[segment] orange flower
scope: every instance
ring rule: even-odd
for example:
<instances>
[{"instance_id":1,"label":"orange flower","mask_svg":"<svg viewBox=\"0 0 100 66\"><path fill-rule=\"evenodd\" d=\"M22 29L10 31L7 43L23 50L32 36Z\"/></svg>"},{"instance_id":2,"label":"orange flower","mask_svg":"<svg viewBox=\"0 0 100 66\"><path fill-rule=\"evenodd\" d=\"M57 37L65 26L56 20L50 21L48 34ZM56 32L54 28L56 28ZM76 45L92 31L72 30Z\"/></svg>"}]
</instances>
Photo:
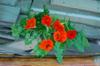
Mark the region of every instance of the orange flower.
<instances>
[{"instance_id":1,"label":"orange flower","mask_svg":"<svg viewBox=\"0 0 100 66\"><path fill-rule=\"evenodd\" d=\"M61 32L57 31L55 32L54 32L53 36L55 41L64 42L66 41L67 37L66 32Z\"/></svg>"},{"instance_id":2,"label":"orange flower","mask_svg":"<svg viewBox=\"0 0 100 66\"><path fill-rule=\"evenodd\" d=\"M74 39L76 37L77 31L75 30L71 30L67 31L67 37L70 39Z\"/></svg>"},{"instance_id":3,"label":"orange flower","mask_svg":"<svg viewBox=\"0 0 100 66\"><path fill-rule=\"evenodd\" d=\"M39 44L39 48L46 51L51 51L52 50L54 46L52 40L48 39L49 40L44 40Z\"/></svg>"},{"instance_id":4,"label":"orange flower","mask_svg":"<svg viewBox=\"0 0 100 66\"><path fill-rule=\"evenodd\" d=\"M26 23L25 29L35 28L36 24L36 19L34 18L30 18L32 19L28 19Z\"/></svg>"},{"instance_id":5,"label":"orange flower","mask_svg":"<svg viewBox=\"0 0 100 66\"><path fill-rule=\"evenodd\" d=\"M51 24L52 20L50 16L46 15L44 16L43 16L41 21L43 25L45 25L49 27Z\"/></svg>"},{"instance_id":6,"label":"orange flower","mask_svg":"<svg viewBox=\"0 0 100 66\"><path fill-rule=\"evenodd\" d=\"M60 31L65 31L64 25L60 23L60 20L57 20L55 21L53 26L55 30Z\"/></svg>"}]
</instances>

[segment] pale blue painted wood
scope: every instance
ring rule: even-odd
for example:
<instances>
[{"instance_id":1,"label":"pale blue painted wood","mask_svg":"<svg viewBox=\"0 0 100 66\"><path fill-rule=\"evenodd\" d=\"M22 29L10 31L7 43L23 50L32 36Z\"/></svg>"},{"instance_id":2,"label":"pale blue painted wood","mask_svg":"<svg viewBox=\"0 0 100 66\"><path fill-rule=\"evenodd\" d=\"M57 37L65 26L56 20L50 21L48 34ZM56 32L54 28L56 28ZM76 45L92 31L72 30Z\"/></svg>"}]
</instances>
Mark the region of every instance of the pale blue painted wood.
<instances>
[{"instance_id":1,"label":"pale blue painted wood","mask_svg":"<svg viewBox=\"0 0 100 66\"><path fill-rule=\"evenodd\" d=\"M0 27L8 27L8 28L13 24L9 23L0 21Z\"/></svg>"},{"instance_id":2,"label":"pale blue painted wood","mask_svg":"<svg viewBox=\"0 0 100 66\"><path fill-rule=\"evenodd\" d=\"M100 39L100 28L87 25L79 23L72 22L72 24L76 29L78 31L83 31L86 35L88 38L95 39Z\"/></svg>"},{"instance_id":3,"label":"pale blue painted wood","mask_svg":"<svg viewBox=\"0 0 100 66\"><path fill-rule=\"evenodd\" d=\"M51 4L59 6L61 6L73 8L85 10L89 11L96 12L100 13L100 1L98 0L99 1L95 0L51 0Z\"/></svg>"},{"instance_id":4,"label":"pale blue painted wood","mask_svg":"<svg viewBox=\"0 0 100 66\"><path fill-rule=\"evenodd\" d=\"M14 7L2 5L0 5L0 21L7 22L16 22L18 16L20 12L20 8L18 7Z\"/></svg>"},{"instance_id":5,"label":"pale blue painted wood","mask_svg":"<svg viewBox=\"0 0 100 66\"><path fill-rule=\"evenodd\" d=\"M15 39L11 34L1 33L0 31L0 38L3 38L11 40L15 40Z\"/></svg>"},{"instance_id":6,"label":"pale blue painted wood","mask_svg":"<svg viewBox=\"0 0 100 66\"><path fill-rule=\"evenodd\" d=\"M9 5L15 5L17 1L18 0L0 0L0 4Z\"/></svg>"},{"instance_id":7,"label":"pale blue painted wood","mask_svg":"<svg viewBox=\"0 0 100 66\"><path fill-rule=\"evenodd\" d=\"M25 47L27 46L25 46L23 41L18 41L13 43L0 45L0 49L1 47L0 52L1 53L14 54L18 54L24 56L22 55L27 55L25 56L29 55L27 56L34 55L35 55L34 52L25 52L27 49L27 51L32 49L33 48L28 49ZM91 46L90 44L90 48L85 49L85 52L83 53L78 52L75 48L73 48L67 49L66 47L66 51L64 53L65 56L91 56L89 55L93 56L96 55L100 55L100 48L99 50L100 46L100 45L99 45L95 43L91 43L90 41ZM49 53L48 56L54 56L55 52L53 51ZM36 43L37 45L37 41L35 41L33 47L34 47ZM13 49L13 53L12 51ZM21 54L20 52L21 50ZM20 50L20 51L19 52L19 50ZM24 53L25 53L26 54L24 54Z\"/></svg>"},{"instance_id":8,"label":"pale blue painted wood","mask_svg":"<svg viewBox=\"0 0 100 66\"><path fill-rule=\"evenodd\" d=\"M27 14L25 13L29 12L31 6L32 0L18 0L17 5L17 6L21 8L21 13Z\"/></svg>"},{"instance_id":9,"label":"pale blue painted wood","mask_svg":"<svg viewBox=\"0 0 100 66\"><path fill-rule=\"evenodd\" d=\"M46 4L50 12L50 14L53 14L64 18L66 18L64 17L69 18L73 21L79 23L81 23L94 26L99 27L100 27L100 13L94 12L88 10L84 10L80 9L67 7L54 5L50 4L50 0L40 0L42 1L38 0L34 0L32 7L31 7L33 11L38 12L43 11L43 5ZM90 6L92 5L88 6L88 7L92 7ZM61 1L63 0L59 0ZM67 3L67 0L66 1ZM56 4L56 1L55 2Z\"/></svg>"}]
</instances>

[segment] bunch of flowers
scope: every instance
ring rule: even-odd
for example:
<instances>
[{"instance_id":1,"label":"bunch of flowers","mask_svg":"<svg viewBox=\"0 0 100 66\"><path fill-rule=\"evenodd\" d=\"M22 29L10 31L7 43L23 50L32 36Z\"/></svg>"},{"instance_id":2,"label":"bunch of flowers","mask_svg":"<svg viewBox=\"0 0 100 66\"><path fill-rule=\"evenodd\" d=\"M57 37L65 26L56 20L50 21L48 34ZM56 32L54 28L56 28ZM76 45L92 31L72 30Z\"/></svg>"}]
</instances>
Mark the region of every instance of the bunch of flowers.
<instances>
[{"instance_id":1,"label":"bunch of flowers","mask_svg":"<svg viewBox=\"0 0 100 66\"><path fill-rule=\"evenodd\" d=\"M27 15L27 17L23 18L21 18L21 20L12 26L12 35L17 38L21 37L24 38L25 44L28 45L32 44L34 39L38 39L37 43L38 43L33 49L33 50L36 55L36 56L41 57L45 57L43 56L48 55L49 52L54 51L55 51L55 54L59 63L61 63L62 62L63 54L66 50L64 49L68 49L72 47L72 46L76 48L78 51L83 52L84 52L84 48L88 47L88 41L83 32L82 31L78 31L74 28L75 27L71 25L72 21L71 23L70 18L69 20L63 19L59 19L59 17L50 15L48 9L46 8L45 7L43 12L41 12Z\"/></svg>"}]
</instances>

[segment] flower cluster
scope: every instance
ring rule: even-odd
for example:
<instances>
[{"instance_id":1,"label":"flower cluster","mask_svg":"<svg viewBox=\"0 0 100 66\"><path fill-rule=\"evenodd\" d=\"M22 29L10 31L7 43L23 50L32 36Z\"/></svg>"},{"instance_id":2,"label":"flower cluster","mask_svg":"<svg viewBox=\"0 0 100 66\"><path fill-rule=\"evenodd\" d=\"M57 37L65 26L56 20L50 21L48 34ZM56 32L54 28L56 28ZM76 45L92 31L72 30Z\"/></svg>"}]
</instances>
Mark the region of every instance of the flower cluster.
<instances>
[{"instance_id":1,"label":"flower cluster","mask_svg":"<svg viewBox=\"0 0 100 66\"><path fill-rule=\"evenodd\" d=\"M72 46L69 44L74 43L75 43L75 44L73 44L77 46L74 46L78 48L78 49L83 51L82 46L87 46L85 45L77 45L76 44L79 44L83 42L83 44L89 43L87 42L86 41L86 37L85 39L84 35L78 33L80 32L76 31L74 27L69 24L72 22L65 20L67 19L61 19L53 17L55 16L50 16L48 10L46 9L44 9L44 12L41 12L37 14L34 14L34 16L28 15L28 17L24 19L23 19L19 22L13 26L12 31L13 35L19 37L21 35L25 40L25 44L28 45L33 43L32 41L37 38L38 38L40 39L36 42L39 43L32 49L35 51L36 55L39 55L43 57L45 55L49 52L53 50L53 48L56 52L57 59L60 63L61 62L63 50L65 45L70 46ZM78 47L80 46L81 46L82 47ZM81 42L78 42L79 41Z\"/></svg>"},{"instance_id":2,"label":"flower cluster","mask_svg":"<svg viewBox=\"0 0 100 66\"><path fill-rule=\"evenodd\" d=\"M54 41L61 42L62 43L66 41L67 39L71 39L71 40L75 38L77 34L77 31L75 30L65 30L65 28L64 24L61 23L59 19L57 19L53 24L53 28L55 31L53 34ZM51 39L47 40L48 39L44 40L46 39L42 40L41 45L40 43L39 48L41 48L43 50L50 51L53 47L53 41ZM44 26L50 27L52 22L52 20L51 16L47 15L44 15L41 20L41 24L46 25ZM25 29L29 29L37 27L36 26L36 18L30 18L32 19L28 19L26 24Z\"/></svg>"}]
</instances>

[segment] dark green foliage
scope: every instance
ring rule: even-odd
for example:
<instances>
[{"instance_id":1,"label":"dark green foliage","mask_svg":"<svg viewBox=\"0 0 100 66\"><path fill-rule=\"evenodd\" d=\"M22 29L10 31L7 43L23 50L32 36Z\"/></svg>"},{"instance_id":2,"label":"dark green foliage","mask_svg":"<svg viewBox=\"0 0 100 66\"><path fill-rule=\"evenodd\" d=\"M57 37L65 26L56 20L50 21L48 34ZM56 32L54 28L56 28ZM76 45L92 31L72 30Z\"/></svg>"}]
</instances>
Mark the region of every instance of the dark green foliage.
<instances>
[{"instance_id":1,"label":"dark green foliage","mask_svg":"<svg viewBox=\"0 0 100 66\"><path fill-rule=\"evenodd\" d=\"M55 46L54 49L56 53L55 54L57 58L58 63L62 63L63 59L63 55L65 47L63 43L57 42L55 42Z\"/></svg>"}]
</instances>

